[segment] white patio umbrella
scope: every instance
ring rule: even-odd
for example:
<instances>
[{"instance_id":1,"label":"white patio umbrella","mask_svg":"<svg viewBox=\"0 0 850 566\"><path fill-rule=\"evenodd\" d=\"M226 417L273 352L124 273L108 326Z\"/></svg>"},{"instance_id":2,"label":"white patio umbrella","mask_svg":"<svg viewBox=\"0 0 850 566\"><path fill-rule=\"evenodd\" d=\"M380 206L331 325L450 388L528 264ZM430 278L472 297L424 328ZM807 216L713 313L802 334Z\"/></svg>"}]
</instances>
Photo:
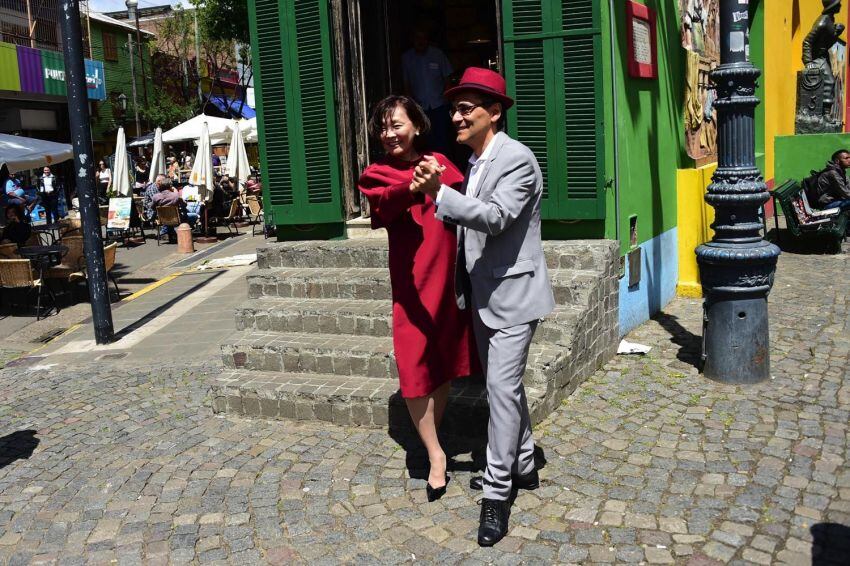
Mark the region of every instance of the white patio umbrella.
<instances>
[{"instance_id":1,"label":"white patio umbrella","mask_svg":"<svg viewBox=\"0 0 850 566\"><path fill-rule=\"evenodd\" d=\"M239 122L234 120L232 124L233 132L227 158L227 174L232 178L238 180L239 183L244 184L247 180L250 173L250 166L247 155Z\"/></svg>"},{"instance_id":2,"label":"white patio umbrella","mask_svg":"<svg viewBox=\"0 0 850 566\"><path fill-rule=\"evenodd\" d=\"M258 143L258 139L257 118L255 117L240 122L244 143Z\"/></svg>"},{"instance_id":3,"label":"white patio umbrella","mask_svg":"<svg viewBox=\"0 0 850 566\"><path fill-rule=\"evenodd\" d=\"M150 166L149 179L149 183L153 183L158 175L166 173L165 159L163 150L162 133L162 129L158 126L155 131L154 140L154 147Z\"/></svg>"},{"instance_id":4,"label":"white patio umbrella","mask_svg":"<svg viewBox=\"0 0 850 566\"><path fill-rule=\"evenodd\" d=\"M41 167L45 165L52 165L73 159L73 153L71 144L59 143L27 137L4 134L0 134L0 166L7 165L10 174L23 170Z\"/></svg>"},{"instance_id":5,"label":"white patio umbrella","mask_svg":"<svg viewBox=\"0 0 850 566\"><path fill-rule=\"evenodd\" d=\"M189 177L189 184L196 186L199 190L199 196L202 202L206 202L210 200L213 194L214 180L214 172L212 162L210 137L207 125L205 122L202 126L201 133L198 144L198 150L194 160L193 167Z\"/></svg>"},{"instance_id":6,"label":"white patio umbrella","mask_svg":"<svg viewBox=\"0 0 850 566\"><path fill-rule=\"evenodd\" d=\"M125 132L122 126L118 131L115 149L115 159L112 174L113 190L120 196L127 197L132 195L133 178L132 179L127 156Z\"/></svg>"}]
</instances>

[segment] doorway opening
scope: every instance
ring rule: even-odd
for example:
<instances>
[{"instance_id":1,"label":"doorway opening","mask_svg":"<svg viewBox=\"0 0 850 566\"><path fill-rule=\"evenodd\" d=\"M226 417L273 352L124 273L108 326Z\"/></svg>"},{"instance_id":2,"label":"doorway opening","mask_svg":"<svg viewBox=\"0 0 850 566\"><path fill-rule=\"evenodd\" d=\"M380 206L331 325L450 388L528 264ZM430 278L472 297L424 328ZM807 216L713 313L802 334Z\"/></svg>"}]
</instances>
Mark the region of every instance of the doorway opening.
<instances>
[{"instance_id":1,"label":"doorway opening","mask_svg":"<svg viewBox=\"0 0 850 566\"><path fill-rule=\"evenodd\" d=\"M500 0L410 0L403 2L392 0L349 0L348 18L349 46L348 52L350 69L345 70L353 79L350 83L352 105L351 124L356 158L349 161L358 171L343 171L344 176L356 179L364 167L381 157L383 153L379 143L368 138L366 126L371 110L378 101L391 94L406 94L417 100L426 111L435 109L434 90L439 92L457 82L467 67L486 67L502 73L502 40ZM467 149L455 144L447 108L443 108L438 112L429 113L429 119L443 121L434 128L433 145L464 169L464 163L470 154ZM404 80L416 67L410 63L413 53L423 56L422 35L426 35L429 54L426 63L419 67L419 80ZM424 80L443 81L424 92L416 92L417 83ZM451 71L444 74L443 67L434 62L441 57L434 50L445 56ZM363 212L365 202L358 196Z\"/></svg>"}]
</instances>

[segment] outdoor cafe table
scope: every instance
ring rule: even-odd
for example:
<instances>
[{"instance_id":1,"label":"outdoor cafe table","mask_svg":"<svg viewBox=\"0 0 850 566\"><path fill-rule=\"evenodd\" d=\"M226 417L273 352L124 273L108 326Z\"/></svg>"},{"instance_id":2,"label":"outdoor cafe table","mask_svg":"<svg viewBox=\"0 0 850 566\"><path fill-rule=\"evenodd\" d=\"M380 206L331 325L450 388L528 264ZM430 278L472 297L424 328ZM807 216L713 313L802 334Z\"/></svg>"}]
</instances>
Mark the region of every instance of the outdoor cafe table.
<instances>
[{"instance_id":1,"label":"outdoor cafe table","mask_svg":"<svg viewBox=\"0 0 850 566\"><path fill-rule=\"evenodd\" d=\"M56 222L55 223L36 225L31 226L33 231L39 234L39 238L42 243L45 243L41 237L42 235L50 237L50 243L45 245L51 245L56 243L56 241L60 239L61 230L64 226L63 224Z\"/></svg>"},{"instance_id":2,"label":"outdoor cafe table","mask_svg":"<svg viewBox=\"0 0 850 566\"><path fill-rule=\"evenodd\" d=\"M27 246L19 247L17 251L18 255L31 261L34 266L38 269L40 282L37 299L37 320L40 320L41 308L41 300L44 289L46 289L53 302L53 306L59 313L59 308L54 294L47 286L43 276L46 269L52 266L60 264L63 256L68 253L68 247L55 244L48 246Z\"/></svg>"}]
</instances>

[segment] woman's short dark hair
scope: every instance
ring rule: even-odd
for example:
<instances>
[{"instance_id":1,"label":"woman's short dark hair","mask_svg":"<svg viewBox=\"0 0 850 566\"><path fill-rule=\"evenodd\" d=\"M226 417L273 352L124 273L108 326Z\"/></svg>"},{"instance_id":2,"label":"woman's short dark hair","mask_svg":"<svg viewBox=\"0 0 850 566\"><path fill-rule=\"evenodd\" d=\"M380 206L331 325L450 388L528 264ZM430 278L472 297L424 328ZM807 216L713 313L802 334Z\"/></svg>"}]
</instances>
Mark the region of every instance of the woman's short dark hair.
<instances>
[{"instance_id":1,"label":"woman's short dark hair","mask_svg":"<svg viewBox=\"0 0 850 566\"><path fill-rule=\"evenodd\" d=\"M369 134L375 138L379 138L387 120L392 114L397 106L401 106L405 111L411 121L418 131L419 135L416 139L416 143L420 144L427 133L430 129L430 121L420 106L412 99L406 96L396 95L390 95L378 102L373 109L368 125Z\"/></svg>"},{"instance_id":2,"label":"woman's short dark hair","mask_svg":"<svg viewBox=\"0 0 850 566\"><path fill-rule=\"evenodd\" d=\"M25 217L22 206L13 204L9 204L6 208L4 213L4 217L8 217L9 211L13 212L16 217L18 221L23 222Z\"/></svg>"}]
</instances>

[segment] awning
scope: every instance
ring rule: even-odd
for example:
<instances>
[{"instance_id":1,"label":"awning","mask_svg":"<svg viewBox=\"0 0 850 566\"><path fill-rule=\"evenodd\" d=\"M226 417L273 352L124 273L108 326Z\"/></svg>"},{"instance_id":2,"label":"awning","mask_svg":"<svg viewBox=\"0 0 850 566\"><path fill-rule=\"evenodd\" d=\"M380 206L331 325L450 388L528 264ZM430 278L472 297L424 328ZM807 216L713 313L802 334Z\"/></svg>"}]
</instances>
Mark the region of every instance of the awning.
<instances>
[{"instance_id":1,"label":"awning","mask_svg":"<svg viewBox=\"0 0 850 566\"><path fill-rule=\"evenodd\" d=\"M222 112L229 115L233 115L237 118L241 117L247 119L254 118L256 115L256 111L247 105L247 101L243 104L241 100L237 100L230 98L217 95L207 97L210 103L211 103ZM240 108L241 106L241 115L239 115Z\"/></svg>"},{"instance_id":2,"label":"awning","mask_svg":"<svg viewBox=\"0 0 850 566\"><path fill-rule=\"evenodd\" d=\"M4 134L0 134L0 167L6 165L10 173L54 164L73 159L72 145L31 138Z\"/></svg>"},{"instance_id":3,"label":"awning","mask_svg":"<svg viewBox=\"0 0 850 566\"><path fill-rule=\"evenodd\" d=\"M203 124L207 123L209 134L213 145L229 143L231 136L231 120L223 118L215 117L204 115L199 115L163 133L162 138L165 144L186 141L197 141L200 137Z\"/></svg>"}]
</instances>

